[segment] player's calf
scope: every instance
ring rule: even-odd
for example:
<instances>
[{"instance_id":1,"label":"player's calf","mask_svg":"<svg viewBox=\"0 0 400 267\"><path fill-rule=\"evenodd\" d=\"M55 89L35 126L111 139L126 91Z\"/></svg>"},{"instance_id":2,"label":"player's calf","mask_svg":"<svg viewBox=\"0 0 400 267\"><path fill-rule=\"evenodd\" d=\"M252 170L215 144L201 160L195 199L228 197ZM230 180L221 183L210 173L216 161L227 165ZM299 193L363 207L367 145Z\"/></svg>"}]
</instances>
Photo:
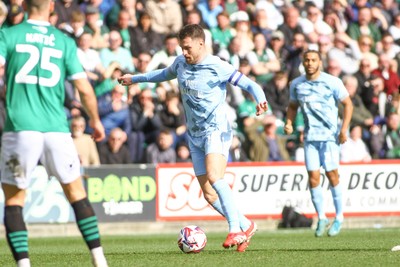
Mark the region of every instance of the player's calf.
<instances>
[{"instance_id":1,"label":"player's calf","mask_svg":"<svg viewBox=\"0 0 400 267\"><path fill-rule=\"evenodd\" d=\"M96 267L107 267L107 262L104 255L100 240L100 234L98 228L98 223L97 218L91 205L87 198L78 201L71 204L73 208L76 218L76 222L81 233L85 241L91 252L93 264Z\"/></svg>"},{"instance_id":2,"label":"player's calf","mask_svg":"<svg viewBox=\"0 0 400 267\"><path fill-rule=\"evenodd\" d=\"M4 211L4 222L6 233L6 237L14 258L18 266L30 266L30 263L28 251L28 234L27 229L25 223L23 219L22 206L5 206Z\"/></svg>"}]
</instances>

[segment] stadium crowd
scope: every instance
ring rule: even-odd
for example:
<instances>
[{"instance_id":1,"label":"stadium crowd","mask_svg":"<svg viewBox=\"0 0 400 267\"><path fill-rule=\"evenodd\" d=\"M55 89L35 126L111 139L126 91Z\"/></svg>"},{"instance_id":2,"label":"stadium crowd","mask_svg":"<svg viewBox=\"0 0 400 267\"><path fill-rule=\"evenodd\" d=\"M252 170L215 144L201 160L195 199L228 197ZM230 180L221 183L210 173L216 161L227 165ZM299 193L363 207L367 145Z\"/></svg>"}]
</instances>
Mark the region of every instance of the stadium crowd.
<instances>
[{"instance_id":1,"label":"stadium crowd","mask_svg":"<svg viewBox=\"0 0 400 267\"><path fill-rule=\"evenodd\" d=\"M76 41L78 48L78 56L97 95L100 116L106 130L107 138L103 143L95 144L89 136L91 130L88 125L87 116L71 83L66 80L65 111L71 122L71 131L83 166L107 164L191 162L187 144L185 117L176 80L156 84L148 83L134 84L127 88L117 83L117 78L126 73L142 73L170 65L181 52L176 34L185 24L200 24L206 30L206 41L209 52L229 62L240 71L261 85L269 102L269 112L259 117L255 117L255 103L251 95L234 86L227 85L226 109L229 119L235 130L235 134L228 161L304 161L302 149L304 123L299 111L295 124L296 132L290 136L284 135L283 130L289 98L289 82L304 72L301 62L303 52L309 49L319 50L323 60L323 71L341 78L352 99L354 110L349 131L350 139L341 147L341 161L348 162L400 158L400 23L399 0L356 0L352 1L336 0L325 1L282 0L226 1L216 0L56 0L50 23L64 32ZM0 23L2 28L10 27L26 19L22 0L0 1ZM4 67L0 71L0 132L4 124L4 98L5 86Z\"/></svg>"}]
</instances>

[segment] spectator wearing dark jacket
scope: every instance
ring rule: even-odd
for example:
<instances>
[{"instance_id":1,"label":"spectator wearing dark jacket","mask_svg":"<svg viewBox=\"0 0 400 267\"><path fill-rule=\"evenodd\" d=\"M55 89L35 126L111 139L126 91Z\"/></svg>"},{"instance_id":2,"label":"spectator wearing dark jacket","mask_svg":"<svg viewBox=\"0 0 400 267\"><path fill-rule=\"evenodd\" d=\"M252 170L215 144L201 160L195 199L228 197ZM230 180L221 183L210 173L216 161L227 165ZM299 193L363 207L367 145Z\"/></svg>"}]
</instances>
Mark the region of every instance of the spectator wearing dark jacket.
<instances>
[{"instance_id":1,"label":"spectator wearing dark jacket","mask_svg":"<svg viewBox=\"0 0 400 267\"><path fill-rule=\"evenodd\" d=\"M144 150L146 145L149 145L156 142L158 136L160 131L163 126L158 112L155 105L151 89L146 88L141 91L139 95L135 98L133 100L129 107L130 120L131 124L131 130L128 136L128 142L130 151L132 158L132 162L139 163L143 161Z\"/></svg>"},{"instance_id":2,"label":"spectator wearing dark jacket","mask_svg":"<svg viewBox=\"0 0 400 267\"><path fill-rule=\"evenodd\" d=\"M101 164L127 164L131 163L131 159L129 151L125 144L127 137L125 132L119 128L114 128L110 133L106 143L99 144L99 155Z\"/></svg>"},{"instance_id":3,"label":"spectator wearing dark jacket","mask_svg":"<svg viewBox=\"0 0 400 267\"><path fill-rule=\"evenodd\" d=\"M142 12L139 18L138 25L135 27L128 27L130 38L130 50L133 57L137 58L141 52L148 52L149 54L153 55L158 51L162 49L164 38L164 36L152 30L151 23L151 18L149 14L145 12Z\"/></svg>"},{"instance_id":4,"label":"spectator wearing dark jacket","mask_svg":"<svg viewBox=\"0 0 400 267\"><path fill-rule=\"evenodd\" d=\"M283 120L286 116L286 109L289 103L289 97L288 76L286 72L281 71L276 73L272 81L265 86L264 87L264 91L266 96L268 97L268 101L271 107L273 114L279 119Z\"/></svg>"},{"instance_id":5,"label":"spectator wearing dark jacket","mask_svg":"<svg viewBox=\"0 0 400 267\"><path fill-rule=\"evenodd\" d=\"M98 97L98 107L100 118L103 124L105 129L106 135L108 137L112 129L117 128L121 128L125 133L129 133L131 129L128 106L125 94L126 90L124 86L117 84L110 93L108 92Z\"/></svg>"},{"instance_id":6,"label":"spectator wearing dark jacket","mask_svg":"<svg viewBox=\"0 0 400 267\"><path fill-rule=\"evenodd\" d=\"M160 132L156 142L151 144L147 146L146 151L146 158L145 163L176 163L176 153L173 147L173 136L169 129L165 129Z\"/></svg>"}]
</instances>

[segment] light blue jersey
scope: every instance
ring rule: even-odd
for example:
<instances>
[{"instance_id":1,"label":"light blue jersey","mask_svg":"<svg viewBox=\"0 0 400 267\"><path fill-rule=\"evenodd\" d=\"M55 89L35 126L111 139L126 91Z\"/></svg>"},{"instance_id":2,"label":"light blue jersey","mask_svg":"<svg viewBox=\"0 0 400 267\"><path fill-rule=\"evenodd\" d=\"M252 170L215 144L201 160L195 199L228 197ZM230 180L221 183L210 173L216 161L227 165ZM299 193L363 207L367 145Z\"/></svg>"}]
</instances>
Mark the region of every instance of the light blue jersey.
<instances>
[{"instance_id":1,"label":"light blue jersey","mask_svg":"<svg viewBox=\"0 0 400 267\"><path fill-rule=\"evenodd\" d=\"M336 77L323 72L320 75L317 80L306 80L305 74L293 80L290 86L290 101L293 102L298 103L304 116L305 128L305 141L337 141L338 131L338 103L348 97L349 95L342 81Z\"/></svg>"},{"instance_id":2,"label":"light blue jersey","mask_svg":"<svg viewBox=\"0 0 400 267\"><path fill-rule=\"evenodd\" d=\"M221 154L228 158L229 149L232 139L232 132L227 117L225 108L226 86L228 82L249 92L255 99L257 103L266 102L265 94L259 85L238 71L231 65L218 57L210 55L206 56L203 61L197 64L187 64L183 55L179 55L171 66L161 70L152 71L145 74L140 74L134 75L131 79L133 83L144 82L160 82L177 78L181 94L182 102L184 107L189 135L189 145L196 176L202 175L206 174L205 155L212 153Z\"/></svg>"},{"instance_id":3,"label":"light blue jersey","mask_svg":"<svg viewBox=\"0 0 400 267\"><path fill-rule=\"evenodd\" d=\"M145 74L135 75L132 78L132 82L158 82L177 78L179 86L186 117L187 126L190 136L195 137L204 137L215 131L226 132L230 131L231 127L228 122L224 105L226 94L226 83L228 82L245 90L252 94L258 103L266 101L265 95L260 86L236 70L233 66L216 56L209 55L204 58L202 62L193 65L186 63L184 56L180 55L175 60L173 64L166 69L153 71Z\"/></svg>"}]
</instances>

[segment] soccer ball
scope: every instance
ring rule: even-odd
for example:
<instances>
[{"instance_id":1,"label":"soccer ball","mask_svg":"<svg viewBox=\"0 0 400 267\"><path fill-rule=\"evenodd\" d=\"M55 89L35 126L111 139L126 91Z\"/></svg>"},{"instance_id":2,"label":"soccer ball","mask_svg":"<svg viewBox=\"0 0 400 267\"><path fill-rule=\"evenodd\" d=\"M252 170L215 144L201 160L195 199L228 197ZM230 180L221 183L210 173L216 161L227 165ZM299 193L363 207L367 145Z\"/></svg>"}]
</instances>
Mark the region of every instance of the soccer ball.
<instances>
[{"instance_id":1,"label":"soccer ball","mask_svg":"<svg viewBox=\"0 0 400 267\"><path fill-rule=\"evenodd\" d=\"M194 225L190 225L182 228L179 233L177 243L178 243L178 247L185 253L198 253L202 251L206 245L207 242L207 238L205 232L199 227Z\"/></svg>"}]
</instances>

